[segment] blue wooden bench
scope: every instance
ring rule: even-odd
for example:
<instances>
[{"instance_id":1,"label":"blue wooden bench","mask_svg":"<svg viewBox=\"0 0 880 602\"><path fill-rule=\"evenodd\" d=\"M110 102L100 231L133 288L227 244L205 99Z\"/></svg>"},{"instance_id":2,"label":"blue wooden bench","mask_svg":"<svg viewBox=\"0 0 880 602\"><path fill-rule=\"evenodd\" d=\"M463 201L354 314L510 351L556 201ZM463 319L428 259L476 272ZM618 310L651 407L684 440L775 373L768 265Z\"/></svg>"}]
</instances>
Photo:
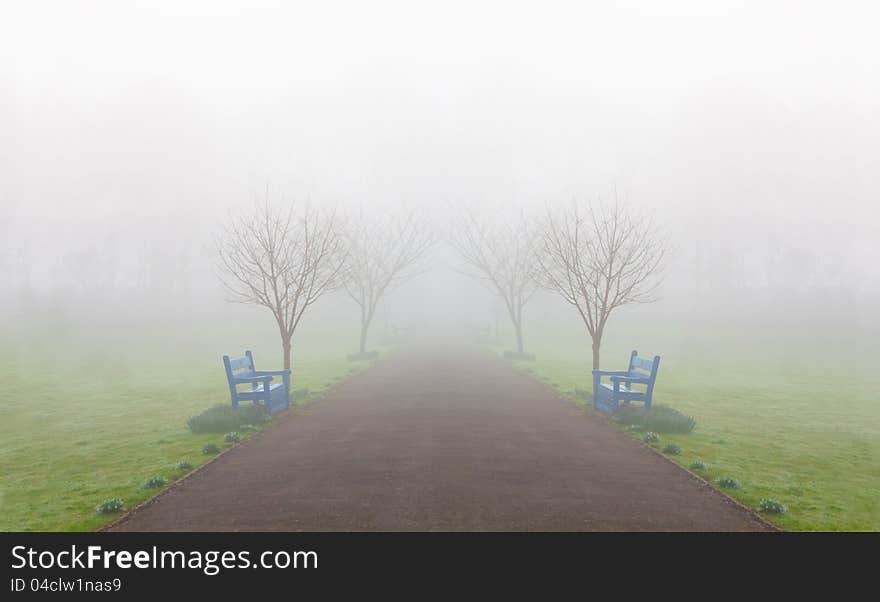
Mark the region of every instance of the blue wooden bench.
<instances>
[{"instance_id":1,"label":"blue wooden bench","mask_svg":"<svg viewBox=\"0 0 880 602\"><path fill-rule=\"evenodd\" d=\"M644 403L646 409L650 410L654 386L660 361L660 356L656 356L652 359L639 357L636 351L632 351L628 369L624 371L615 371L593 370L593 380L594 408L613 415L618 409L621 402L640 401ZM608 377L612 383L601 383L602 377ZM644 387L644 390L636 389L635 386Z\"/></svg>"},{"instance_id":2,"label":"blue wooden bench","mask_svg":"<svg viewBox=\"0 0 880 602\"><path fill-rule=\"evenodd\" d=\"M262 402L269 412L273 413L289 407L289 396L290 370L264 371L256 371L251 351L246 351L244 357L234 358L224 355L223 360L230 391L232 407L237 408L240 401L249 400L256 404ZM272 383L276 376L282 376L282 382ZM244 389L238 390L241 385Z\"/></svg>"}]
</instances>

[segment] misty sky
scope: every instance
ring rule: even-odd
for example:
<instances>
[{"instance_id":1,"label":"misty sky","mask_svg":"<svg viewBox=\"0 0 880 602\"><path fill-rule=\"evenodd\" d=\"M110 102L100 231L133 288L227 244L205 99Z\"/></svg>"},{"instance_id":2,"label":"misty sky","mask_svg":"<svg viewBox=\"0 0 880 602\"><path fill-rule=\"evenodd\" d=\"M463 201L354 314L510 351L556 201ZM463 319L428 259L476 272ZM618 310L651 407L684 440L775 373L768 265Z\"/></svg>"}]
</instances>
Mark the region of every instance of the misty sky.
<instances>
[{"instance_id":1,"label":"misty sky","mask_svg":"<svg viewBox=\"0 0 880 602\"><path fill-rule=\"evenodd\" d=\"M388 210L401 205L435 212L442 222L454 204L539 208L572 199L621 198L656 215L676 248L666 291L675 299L700 287L757 295L776 286L814 300L840 292L864 319L880 293L877 205L880 195L880 8L869 2L436 2L53 2L29 1L0 4L0 250L10 298L22 284L45 295L86 279L100 290L102 272L116 270L114 286L137 288L153 264L167 284L169 265L183 265L181 290L208 295L213 283L210 237L231 208L247 205L268 187L273 197ZM439 291L447 281L427 276L422 286Z\"/></svg>"}]
</instances>

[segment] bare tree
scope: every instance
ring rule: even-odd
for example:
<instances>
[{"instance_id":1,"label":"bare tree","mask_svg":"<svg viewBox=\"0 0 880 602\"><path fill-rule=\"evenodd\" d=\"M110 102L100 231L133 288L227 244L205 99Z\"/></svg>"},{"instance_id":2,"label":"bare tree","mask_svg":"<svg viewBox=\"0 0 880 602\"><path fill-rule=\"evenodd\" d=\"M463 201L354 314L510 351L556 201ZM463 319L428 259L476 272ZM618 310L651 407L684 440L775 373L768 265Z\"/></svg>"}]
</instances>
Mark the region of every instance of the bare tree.
<instances>
[{"instance_id":1,"label":"bare tree","mask_svg":"<svg viewBox=\"0 0 880 602\"><path fill-rule=\"evenodd\" d=\"M469 274L482 281L503 300L516 335L517 353L523 354L523 309L539 287L536 277L536 232L523 215L513 221L489 223L488 219L481 218L472 211L467 211L464 218L457 224L451 239L453 245L464 260L476 272Z\"/></svg>"},{"instance_id":2,"label":"bare tree","mask_svg":"<svg viewBox=\"0 0 880 602\"><path fill-rule=\"evenodd\" d=\"M434 238L424 222L411 213L398 219L384 220L369 220L361 211L357 220L349 225L346 236L349 253L347 271L344 286L349 295L359 305L361 326L359 353L364 354L366 350L368 332L380 301L387 292L404 281L418 274L418 265L428 250L434 243Z\"/></svg>"},{"instance_id":3,"label":"bare tree","mask_svg":"<svg viewBox=\"0 0 880 602\"><path fill-rule=\"evenodd\" d=\"M258 305L269 309L275 319L282 343L284 368L289 369L291 365L291 342L295 331L307 309L325 293L341 285L346 257L335 212L320 212L304 207L291 206L283 209L270 205L268 200L248 213L244 213L231 220L217 241L222 283L232 296L231 301Z\"/></svg>"},{"instance_id":4,"label":"bare tree","mask_svg":"<svg viewBox=\"0 0 880 602\"><path fill-rule=\"evenodd\" d=\"M634 215L618 202L612 205L588 206L585 210L574 204L567 210L556 213L549 212L541 231L541 240L537 256L542 284L560 295L577 309L592 338L593 369L599 369L601 341L609 318L616 309L626 305L654 301L656 290L660 283L661 269L666 252L665 246L652 222L646 218Z\"/></svg>"}]
</instances>

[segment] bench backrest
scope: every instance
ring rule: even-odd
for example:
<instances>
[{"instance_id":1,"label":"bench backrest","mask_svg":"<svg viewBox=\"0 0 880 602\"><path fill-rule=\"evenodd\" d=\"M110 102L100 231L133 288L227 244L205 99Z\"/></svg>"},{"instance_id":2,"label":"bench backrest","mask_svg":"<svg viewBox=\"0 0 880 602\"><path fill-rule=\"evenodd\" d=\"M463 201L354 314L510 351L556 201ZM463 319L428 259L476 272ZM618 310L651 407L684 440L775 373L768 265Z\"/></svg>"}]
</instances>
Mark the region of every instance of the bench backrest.
<instances>
[{"instance_id":1,"label":"bench backrest","mask_svg":"<svg viewBox=\"0 0 880 602\"><path fill-rule=\"evenodd\" d=\"M655 356L651 359L638 356L638 352L634 350L631 354L628 371L631 376L645 377L649 379L647 386L646 395L650 398L652 393L660 361L660 356Z\"/></svg>"},{"instance_id":2,"label":"bench backrest","mask_svg":"<svg viewBox=\"0 0 880 602\"><path fill-rule=\"evenodd\" d=\"M251 351L246 351L245 356L237 358L231 358L224 354L223 361L232 397L236 399L236 378L245 378L253 376L255 370L253 357Z\"/></svg>"}]
</instances>

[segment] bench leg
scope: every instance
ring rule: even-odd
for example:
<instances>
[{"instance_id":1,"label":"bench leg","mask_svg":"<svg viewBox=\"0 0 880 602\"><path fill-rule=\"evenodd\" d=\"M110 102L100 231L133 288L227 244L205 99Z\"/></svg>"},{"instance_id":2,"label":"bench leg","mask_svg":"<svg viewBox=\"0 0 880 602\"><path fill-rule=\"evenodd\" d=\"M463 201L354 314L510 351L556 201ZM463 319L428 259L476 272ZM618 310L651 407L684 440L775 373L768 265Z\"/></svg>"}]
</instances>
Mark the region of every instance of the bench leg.
<instances>
[{"instance_id":1,"label":"bench leg","mask_svg":"<svg viewBox=\"0 0 880 602\"><path fill-rule=\"evenodd\" d=\"M610 415L615 413L619 406L616 396L611 392L600 386L599 377L594 377L594 409L598 410Z\"/></svg>"}]
</instances>

